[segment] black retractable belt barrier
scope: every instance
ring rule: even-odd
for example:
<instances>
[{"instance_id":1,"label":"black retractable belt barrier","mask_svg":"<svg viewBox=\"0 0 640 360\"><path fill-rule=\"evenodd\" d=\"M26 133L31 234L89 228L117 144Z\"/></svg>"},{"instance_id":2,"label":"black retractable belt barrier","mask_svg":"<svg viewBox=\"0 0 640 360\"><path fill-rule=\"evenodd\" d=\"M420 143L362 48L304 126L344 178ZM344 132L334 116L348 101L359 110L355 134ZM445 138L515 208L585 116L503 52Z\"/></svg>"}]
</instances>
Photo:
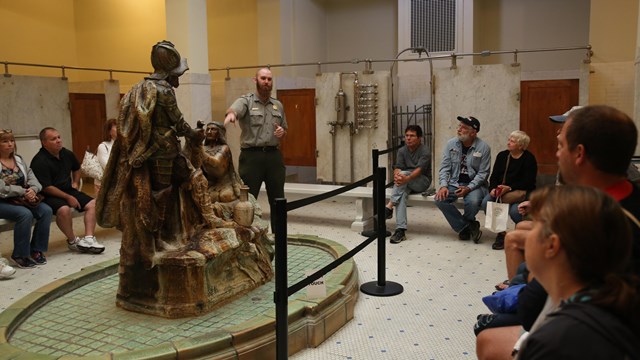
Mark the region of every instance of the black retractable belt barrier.
<instances>
[{"instance_id":1,"label":"black retractable belt barrier","mask_svg":"<svg viewBox=\"0 0 640 360\"><path fill-rule=\"evenodd\" d=\"M377 223L378 245L378 280L366 283L361 285L360 289L363 293L374 296L390 296L397 295L403 292L403 287L398 283L386 281L385 269L386 267L386 259L385 240L386 226L383 215L380 210L377 215L378 219ZM383 209L385 198L384 196L385 190L386 168L377 168L376 180L377 184L377 205L378 209Z\"/></svg>"},{"instance_id":2,"label":"black retractable belt barrier","mask_svg":"<svg viewBox=\"0 0 640 360\"><path fill-rule=\"evenodd\" d=\"M383 203L382 207L378 207L377 194L377 183L374 179L373 190L373 229L369 230L365 230L360 234L367 237L377 236L377 231L378 227L377 223L378 219L385 221L386 219L383 212L385 204L383 200L382 205ZM378 169L379 163L379 156L396 150L403 146L405 142L401 142L398 146L390 148L384 150L372 149L372 168L374 172ZM383 189L385 189L393 184L393 179L389 184L385 184L382 180ZM387 237L391 235L390 231L385 230L385 236ZM384 200L385 197L385 190L382 190L382 196ZM376 215L382 213L380 217Z\"/></svg>"},{"instance_id":3,"label":"black retractable belt barrier","mask_svg":"<svg viewBox=\"0 0 640 360\"><path fill-rule=\"evenodd\" d=\"M374 206L381 210L384 206L385 192L386 168L376 168L374 174L346 186L322 194L288 203L285 198L279 198L275 200L273 217L274 221L275 247L275 284L274 299L276 314L275 320L276 346L276 360L283 360L288 358L288 297L321 277L353 256L376 239L376 234L383 234L377 235L378 245L378 281L374 283L368 283L361 286L360 290L365 293L376 296L390 296L402 293L403 287L397 283L385 281L385 239L386 227L383 214L381 221L376 221L377 225L375 230L375 234L336 260L302 280L288 287L287 270L287 212L340 194L366 184L370 181L374 181ZM374 150L375 158L382 152ZM393 151L390 149L383 152Z\"/></svg>"},{"instance_id":4,"label":"black retractable belt barrier","mask_svg":"<svg viewBox=\"0 0 640 360\"><path fill-rule=\"evenodd\" d=\"M274 231L275 237L275 287L274 300L276 307L276 359L281 360L288 359L288 319L287 270L287 200L282 198L277 198L275 201L275 208L274 213L270 216L275 216L275 227Z\"/></svg>"}]
</instances>

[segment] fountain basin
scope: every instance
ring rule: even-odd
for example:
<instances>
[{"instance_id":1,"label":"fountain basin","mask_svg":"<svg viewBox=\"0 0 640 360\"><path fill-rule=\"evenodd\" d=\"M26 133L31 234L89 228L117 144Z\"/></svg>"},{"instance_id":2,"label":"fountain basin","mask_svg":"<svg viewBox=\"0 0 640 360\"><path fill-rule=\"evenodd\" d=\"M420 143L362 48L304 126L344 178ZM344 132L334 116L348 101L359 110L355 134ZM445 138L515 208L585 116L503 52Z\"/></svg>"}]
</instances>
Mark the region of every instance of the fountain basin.
<instances>
[{"instance_id":1,"label":"fountain basin","mask_svg":"<svg viewBox=\"0 0 640 360\"><path fill-rule=\"evenodd\" d=\"M80 272L55 281L28 295L0 313L0 359L27 358L50 359L67 358L134 359L195 359L205 357L211 359L254 359L275 358L275 306L273 302L274 283L271 281L214 311L200 316L180 319L169 319L126 311L116 306L117 273L118 259L113 259L84 269ZM350 259L326 275L327 293L322 299L308 299L304 290L289 297L289 354L293 354L305 348L317 346L351 319L358 295L358 276L355 262ZM288 277L290 285L305 277L305 272L319 268L345 253L347 249L335 242L309 235L289 235Z\"/></svg>"}]
</instances>

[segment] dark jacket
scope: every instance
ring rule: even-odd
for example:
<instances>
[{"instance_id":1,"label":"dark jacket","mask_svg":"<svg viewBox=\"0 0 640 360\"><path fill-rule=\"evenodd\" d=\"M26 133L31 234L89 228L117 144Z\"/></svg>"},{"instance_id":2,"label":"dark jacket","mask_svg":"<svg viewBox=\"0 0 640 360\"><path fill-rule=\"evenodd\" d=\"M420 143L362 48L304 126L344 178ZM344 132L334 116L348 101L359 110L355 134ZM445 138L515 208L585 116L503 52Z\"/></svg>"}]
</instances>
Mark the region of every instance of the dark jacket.
<instances>
[{"instance_id":1,"label":"dark jacket","mask_svg":"<svg viewBox=\"0 0 640 360\"><path fill-rule=\"evenodd\" d=\"M549 314L545 323L528 337L518 355L518 360L527 359L609 359L613 360L640 359L640 337L614 315L599 307L588 303L569 303L564 305L556 312Z\"/></svg>"}]
</instances>

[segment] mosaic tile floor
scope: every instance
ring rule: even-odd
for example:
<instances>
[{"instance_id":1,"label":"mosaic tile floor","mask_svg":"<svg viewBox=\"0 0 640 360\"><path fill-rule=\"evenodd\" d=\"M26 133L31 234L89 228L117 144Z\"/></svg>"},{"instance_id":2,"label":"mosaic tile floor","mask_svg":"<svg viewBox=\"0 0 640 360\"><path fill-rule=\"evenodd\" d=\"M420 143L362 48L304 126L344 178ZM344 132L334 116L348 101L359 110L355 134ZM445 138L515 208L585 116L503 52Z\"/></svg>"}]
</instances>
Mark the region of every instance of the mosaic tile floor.
<instances>
[{"instance_id":1,"label":"mosaic tile floor","mask_svg":"<svg viewBox=\"0 0 640 360\"><path fill-rule=\"evenodd\" d=\"M475 359L475 339L472 329L477 314L488 312L480 297L491 293L494 284L505 279L503 252L490 250L494 235L485 231L480 244L459 241L435 206L429 205L408 208L409 228L406 241L397 245L386 244L386 279L401 284L404 288L404 293L391 297L375 297L361 293L355 308L354 319L315 349L306 349L292 356L292 360L373 359ZM32 269L19 269L14 278L0 282L0 311L34 290L54 280L78 271L84 267L117 257L119 244L119 232L111 229L99 229L98 236L108 249L102 255L74 254L65 249L61 241L56 240L48 254L49 264ZM355 207L350 200L330 200L288 213L289 234L311 234L333 240L350 249L362 242L365 238L350 230L350 224L355 215ZM377 246L375 241L355 257L361 283L377 280ZM63 235L52 225L51 238L60 239ZM0 240L3 244L11 240L10 233L2 233ZM393 219L387 221L387 226L393 231L395 223ZM75 219L77 228L81 228L81 219ZM266 197L259 199L265 209Z\"/></svg>"},{"instance_id":2,"label":"mosaic tile floor","mask_svg":"<svg viewBox=\"0 0 640 360\"><path fill-rule=\"evenodd\" d=\"M115 294L118 284L118 275L114 274L81 287L56 300L49 302L24 321L11 337L10 343L18 348L27 349L32 353L60 356L66 355L87 356L100 355L106 353L138 350L170 341L179 341L207 334L248 321L274 307L272 299L275 286L273 281L266 284L222 308L197 318L167 319L131 312L115 307ZM323 266L335 260L329 253L321 249L305 246L290 246L288 251L290 259L288 279L291 284L304 278L304 271L299 270Z\"/></svg>"}]
</instances>

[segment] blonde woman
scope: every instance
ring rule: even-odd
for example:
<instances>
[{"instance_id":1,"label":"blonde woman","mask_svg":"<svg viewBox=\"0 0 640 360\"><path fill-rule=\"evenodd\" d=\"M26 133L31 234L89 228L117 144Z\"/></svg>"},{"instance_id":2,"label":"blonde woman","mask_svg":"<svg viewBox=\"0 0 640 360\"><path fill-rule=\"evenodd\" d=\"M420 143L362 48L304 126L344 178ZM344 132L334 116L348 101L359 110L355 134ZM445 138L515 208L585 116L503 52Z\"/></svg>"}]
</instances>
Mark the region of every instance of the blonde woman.
<instances>
[{"instance_id":1,"label":"blonde woman","mask_svg":"<svg viewBox=\"0 0 640 360\"><path fill-rule=\"evenodd\" d=\"M49 233L52 216L52 210L47 204L39 202L37 195L42 187L35 175L20 156L16 154L16 145L14 136L11 130L0 129L0 218L15 221L14 230L14 249L11 258L19 268L30 268L48 263L44 254L48 249ZM32 223L35 218L36 222L31 236L30 234ZM3 263L0 267L8 266Z\"/></svg>"},{"instance_id":2,"label":"blonde woman","mask_svg":"<svg viewBox=\"0 0 640 360\"><path fill-rule=\"evenodd\" d=\"M527 199L530 192L534 190L536 186L537 168L537 162L535 157L530 151L526 150L530 142L530 138L525 132L518 130L513 132L508 136L507 149L498 153L494 164L492 173L489 179L489 194L483 199L481 207L486 212L487 202L492 201L496 201L500 196L503 202L510 203L509 210L509 216L516 224L523 220L523 215L518 212L518 204ZM505 232L500 232L497 236L492 248L496 250L504 249L504 244Z\"/></svg>"}]
</instances>

